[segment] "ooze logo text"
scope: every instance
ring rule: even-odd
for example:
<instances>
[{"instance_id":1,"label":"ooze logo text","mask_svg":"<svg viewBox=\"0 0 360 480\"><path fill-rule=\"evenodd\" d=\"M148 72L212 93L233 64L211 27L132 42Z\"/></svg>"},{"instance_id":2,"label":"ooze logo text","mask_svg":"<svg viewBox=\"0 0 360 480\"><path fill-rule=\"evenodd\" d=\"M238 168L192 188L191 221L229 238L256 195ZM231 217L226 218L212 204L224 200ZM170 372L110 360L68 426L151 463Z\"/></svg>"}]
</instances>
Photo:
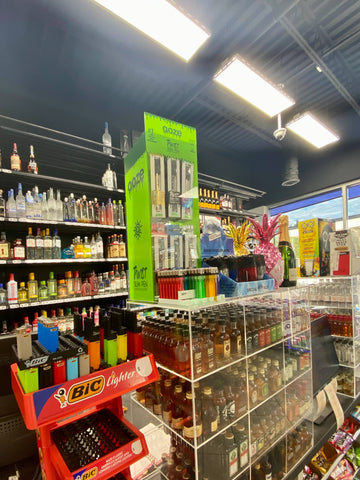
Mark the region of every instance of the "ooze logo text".
<instances>
[{"instance_id":1,"label":"ooze logo text","mask_svg":"<svg viewBox=\"0 0 360 480\"><path fill-rule=\"evenodd\" d=\"M166 127L165 124L162 128L163 132L166 134L174 135L175 136L179 138L181 138L182 133L181 130L174 129L170 127Z\"/></svg>"},{"instance_id":2,"label":"ooze logo text","mask_svg":"<svg viewBox=\"0 0 360 480\"><path fill-rule=\"evenodd\" d=\"M129 181L127 186L129 194L140 185L142 186L143 185L144 177L144 170L143 168L132 178L133 179Z\"/></svg>"},{"instance_id":3,"label":"ooze logo text","mask_svg":"<svg viewBox=\"0 0 360 480\"><path fill-rule=\"evenodd\" d=\"M66 389L62 387L53 395L59 401L61 409L67 406L81 401L100 394L104 390L105 380L103 376L99 376L88 380L77 383L71 386L71 387L67 393Z\"/></svg>"}]
</instances>

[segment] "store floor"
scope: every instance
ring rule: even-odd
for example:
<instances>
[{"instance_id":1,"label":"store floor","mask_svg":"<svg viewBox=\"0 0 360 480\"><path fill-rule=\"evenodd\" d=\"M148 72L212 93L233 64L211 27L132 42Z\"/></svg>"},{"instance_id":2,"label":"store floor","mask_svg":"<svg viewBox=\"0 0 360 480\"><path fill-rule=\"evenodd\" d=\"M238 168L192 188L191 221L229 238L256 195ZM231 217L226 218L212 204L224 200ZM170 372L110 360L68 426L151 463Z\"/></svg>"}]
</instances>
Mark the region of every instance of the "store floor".
<instances>
[{"instance_id":1,"label":"store floor","mask_svg":"<svg viewBox=\"0 0 360 480\"><path fill-rule=\"evenodd\" d=\"M31 456L10 465L0 467L0 480L7 480L16 474L16 470L18 470L20 480L40 480L41 477L40 472L38 454ZM127 419L140 429L149 423L149 417L143 409L130 401L130 394L123 396L123 405L126 409L125 415ZM161 476L157 473L155 473L151 476L151 480L160 480Z\"/></svg>"}]
</instances>

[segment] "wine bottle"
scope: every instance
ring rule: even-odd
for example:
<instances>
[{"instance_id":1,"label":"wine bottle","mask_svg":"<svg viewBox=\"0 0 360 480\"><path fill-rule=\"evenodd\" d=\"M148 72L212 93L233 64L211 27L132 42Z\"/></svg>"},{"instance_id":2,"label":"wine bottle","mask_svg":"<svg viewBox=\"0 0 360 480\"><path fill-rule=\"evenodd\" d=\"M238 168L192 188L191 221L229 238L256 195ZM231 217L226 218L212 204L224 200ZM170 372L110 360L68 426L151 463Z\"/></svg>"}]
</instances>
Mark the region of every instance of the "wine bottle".
<instances>
[{"instance_id":1,"label":"wine bottle","mask_svg":"<svg viewBox=\"0 0 360 480\"><path fill-rule=\"evenodd\" d=\"M295 254L290 241L288 226L288 215L282 215L279 220L280 228L279 250L280 250L284 263L284 279L280 287L291 287L296 286L297 280L297 276L296 261Z\"/></svg>"}]
</instances>

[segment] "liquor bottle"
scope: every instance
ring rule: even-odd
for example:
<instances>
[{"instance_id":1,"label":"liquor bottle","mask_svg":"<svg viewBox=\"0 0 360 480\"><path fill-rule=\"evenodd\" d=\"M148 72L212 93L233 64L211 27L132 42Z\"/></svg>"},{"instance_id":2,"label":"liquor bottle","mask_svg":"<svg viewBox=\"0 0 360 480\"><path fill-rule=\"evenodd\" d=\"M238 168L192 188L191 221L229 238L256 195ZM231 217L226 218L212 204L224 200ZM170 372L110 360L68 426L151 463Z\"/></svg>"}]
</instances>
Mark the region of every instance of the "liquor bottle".
<instances>
[{"instance_id":1,"label":"liquor bottle","mask_svg":"<svg viewBox=\"0 0 360 480\"><path fill-rule=\"evenodd\" d=\"M35 259L42 259L44 258L44 254L43 250L44 246L43 238L41 234L41 229L39 228L37 228L37 233L35 237Z\"/></svg>"},{"instance_id":2,"label":"liquor bottle","mask_svg":"<svg viewBox=\"0 0 360 480\"><path fill-rule=\"evenodd\" d=\"M100 224L106 225L106 208L104 204L104 202L103 201L100 207L100 212L99 216Z\"/></svg>"},{"instance_id":3,"label":"liquor bottle","mask_svg":"<svg viewBox=\"0 0 360 480\"><path fill-rule=\"evenodd\" d=\"M33 218L36 219L40 220L41 218L42 211L41 204L41 200L39 196L39 191L37 186L34 187L33 202Z\"/></svg>"},{"instance_id":4,"label":"liquor bottle","mask_svg":"<svg viewBox=\"0 0 360 480\"><path fill-rule=\"evenodd\" d=\"M290 239L288 227L288 215L282 215L279 220L280 228L279 249L281 253L282 258L284 262L284 279L280 287L291 287L296 286L297 280L296 259L294 251L291 244Z\"/></svg>"},{"instance_id":5,"label":"liquor bottle","mask_svg":"<svg viewBox=\"0 0 360 480\"><path fill-rule=\"evenodd\" d=\"M105 130L102 137L103 148L103 152L106 154L111 155L112 153L112 140L111 136L109 132L108 122L105 122Z\"/></svg>"},{"instance_id":6,"label":"liquor bottle","mask_svg":"<svg viewBox=\"0 0 360 480\"><path fill-rule=\"evenodd\" d=\"M216 406L212 397L212 391L211 387L205 387L203 391L202 410L202 415L203 435L205 440L217 432L218 428L218 414Z\"/></svg>"},{"instance_id":7,"label":"liquor bottle","mask_svg":"<svg viewBox=\"0 0 360 480\"><path fill-rule=\"evenodd\" d=\"M74 287L74 295L77 296L81 296L81 279L78 271L74 271L73 273Z\"/></svg>"},{"instance_id":8,"label":"liquor bottle","mask_svg":"<svg viewBox=\"0 0 360 480\"><path fill-rule=\"evenodd\" d=\"M227 431L225 434L223 448L221 454L222 461L221 461L224 474L225 478L232 478L236 476L239 470L238 448L234 441L234 435L231 431Z\"/></svg>"},{"instance_id":9,"label":"liquor bottle","mask_svg":"<svg viewBox=\"0 0 360 480\"><path fill-rule=\"evenodd\" d=\"M162 407L161 388L161 382L156 380L154 389L153 406L153 411L155 415L162 416Z\"/></svg>"},{"instance_id":10,"label":"liquor bottle","mask_svg":"<svg viewBox=\"0 0 360 480\"><path fill-rule=\"evenodd\" d=\"M16 216L16 204L14 196L14 190L12 189L10 189L8 193L8 199L6 205L6 215L9 219L11 217L15 218Z\"/></svg>"},{"instance_id":11,"label":"liquor bottle","mask_svg":"<svg viewBox=\"0 0 360 480\"><path fill-rule=\"evenodd\" d=\"M56 229L54 229L54 231L52 239L52 258L55 259L60 259L61 257L61 239L59 235L58 234L58 230Z\"/></svg>"},{"instance_id":12,"label":"liquor bottle","mask_svg":"<svg viewBox=\"0 0 360 480\"><path fill-rule=\"evenodd\" d=\"M35 274L32 272L30 273L29 274L29 279L27 283L28 295L30 303L31 302L37 302L39 298L38 297L38 282L35 278Z\"/></svg>"},{"instance_id":13,"label":"liquor bottle","mask_svg":"<svg viewBox=\"0 0 360 480\"><path fill-rule=\"evenodd\" d=\"M30 154L29 161L27 169L28 173L38 174L38 168L36 160L35 161L34 149L33 145L30 145Z\"/></svg>"},{"instance_id":14,"label":"liquor bottle","mask_svg":"<svg viewBox=\"0 0 360 480\"><path fill-rule=\"evenodd\" d=\"M29 301L28 298L28 290L26 287L25 282L20 282L18 290L18 302L21 303L26 303Z\"/></svg>"},{"instance_id":15,"label":"liquor bottle","mask_svg":"<svg viewBox=\"0 0 360 480\"><path fill-rule=\"evenodd\" d=\"M103 258L104 256L104 247L102 238L99 232L98 232L96 236L96 240L97 254L97 258Z\"/></svg>"},{"instance_id":16,"label":"liquor bottle","mask_svg":"<svg viewBox=\"0 0 360 480\"><path fill-rule=\"evenodd\" d=\"M5 203L5 199L3 197L3 191L4 190L0 189L0 218L5 218L6 212Z\"/></svg>"},{"instance_id":17,"label":"liquor bottle","mask_svg":"<svg viewBox=\"0 0 360 480\"><path fill-rule=\"evenodd\" d=\"M70 193L68 201L68 220L73 222L77 221L76 215L75 202L74 194L72 193Z\"/></svg>"},{"instance_id":18,"label":"liquor bottle","mask_svg":"<svg viewBox=\"0 0 360 480\"><path fill-rule=\"evenodd\" d=\"M171 400L171 426L177 433L181 434L183 426L183 411L185 402L185 398L183 390L181 385L176 385L175 388L174 393Z\"/></svg>"},{"instance_id":19,"label":"liquor bottle","mask_svg":"<svg viewBox=\"0 0 360 480\"><path fill-rule=\"evenodd\" d=\"M16 198L16 217L18 218L22 218L26 217L26 213L25 198L22 192L22 184L18 182L18 192Z\"/></svg>"},{"instance_id":20,"label":"liquor bottle","mask_svg":"<svg viewBox=\"0 0 360 480\"><path fill-rule=\"evenodd\" d=\"M94 223L99 224L100 222L100 207L97 198L94 198L93 206L94 212Z\"/></svg>"},{"instance_id":21,"label":"liquor bottle","mask_svg":"<svg viewBox=\"0 0 360 480\"><path fill-rule=\"evenodd\" d=\"M248 464L249 460L249 442L244 425L240 423L233 427L234 438L236 443L238 448L239 466L241 470Z\"/></svg>"},{"instance_id":22,"label":"liquor bottle","mask_svg":"<svg viewBox=\"0 0 360 480\"><path fill-rule=\"evenodd\" d=\"M49 291L45 280L41 280L43 281L40 281L40 285L38 291L38 295L39 301L45 301L49 299Z\"/></svg>"},{"instance_id":23,"label":"liquor bottle","mask_svg":"<svg viewBox=\"0 0 360 480\"><path fill-rule=\"evenodd\" d=\"M25 258L25 247L22 243L22 240L20 239L16 239L11 250L12 250L12 259L15 260L24 260Z\"/></svg>"},{"instance_id":24,"label":"liquor bottle","mask_svg":"<svg viewBox=\"0 0 360 480\"><path fill-rule=\"evenodd\" d=\"M126 273L124 269L124 264L121 264L120 278L121 290L122 291L127 291L128 288L127 283L127 277Z\"/></svg>"},{"instance_id":25,"label":"liquor bottle","mask_svg":"<svg viewBox=\"0 0 360 480\"><path fill-rule=\"evenodd\" d=\"M58 281L57 288L57 298L61 299L62 298L67 298L68 296L67 286L66 283L65 279L61 279Z\"/></svg>"},{"instance_id":26,"label":"liquor bottle","mask_svg":"<svg viewBox=\"0 0 360 480\"><path fill-rule=\"evenodd\" d=\"M47 196L46 192L42 192L44 193L39 193L39 196L41 200L41 216L42 220L47 220L52 218L49 215L48 207Z\"/></svg>"},{"instance_id":27,"label":"liquor bottle","mask_svg":"<svg viewBox=\"0 0 360 480\"><path fill-rule=\"evenodd\" d=\"M62 221L64 220L63 213L64 208L63 207L63 203L61 199L60 189L57 189L56 208L56 220L58 221Z\"/></svg>"},{"instance_id":28,"label":"liquor bottle","mask_svg":"<svg viewBox=\"0 0 360 480\"><path fill-rule=\"evenodd\" d=\"M210 329L206 326L203 330L203 341L202 346L203 352L202 357L203 361L203 365L202 369L204 374L208 373L216 368L216 363L215 346L214 342L210 337Z\"/></svg>"},{"instance_id":29,"label":"liquor bottle","mask_svg":"<svg viewBox=\"0 0 360 480\"><path fill-rule=\"evenodd\" d=\"M114 225L114 214L113 205L111 201L111 198L109 198L106 207L106 224L109 225Z\"/></svg>"},{"instance_id":30,"label":"liquor bottle","mask_svg":"<svg viewBox=\"0 0 360 480\"><path fill-rule=\"evenodd\" d=\"M120 233L119 248L119 257L126 257L126 245L123 239L123 235L121 234Z\"/></svg>"},{"instance_id":31,"label":"liquor bottle","mask_svg":"<svg viewBox=\"0 0 360 480\"><path fill-rule=\"evenodd\" d=\"M5 232L1 232L0 241L0 258L1 260L5 260L10 258L10 243L6 238L6 234Z\"/></svg>"},{"instance_id":32,"label":"liquor bottle","mask_svg":"<svg viewBox=\"0 0 360 480\"><path fill-rule=\"evenodd\" d=\"M113 266L114 270L115 288L116 293L121 291L121 278L119 270L119 266L117 264Z\"/></svg>"},{"instance_id":33,"label":"liquor bottle","mask_svg":"<svg viewBox=\"0 0 360 480\"><path fill-rule=\"evenodd\" d=\"M215 342L216 360L221 362L230 358L231 349L230 344L230 336L226 333L225 326L225 320L221 319L218 322L219 327L219 331L215 337Z\"/></svg>"},{"instance_id":34,"label":"liquor bottle","mask_svg":"<svg viewBox=\"0 0 360 480\"><path fill-rule=\"evenodd\" d=\"M193 444L196 437L198 444L202 435L202 424L200 412L196 401L195 404L195 419L193 413L193 396L191 391L186 392L186 401L184 405L183 422L183 437Z\"/></svg>"},{"instance_id":35,"label":"liquor bottle","mask_svg":"<svg viewBox=\"0 0 360 480\"><path fill-rule=\"evenodd\" d=\"M65 282L67 287L68 295L69 297L73 297L75 295L74 286L74 280L72 276L72 272L70 271L66 271L65 274Z\"/></svg>"},{"instance_id":36,"label":"liquor bottle","mask_svg":"<svg viewBox=\"0 0 360 480\"><path fill-rule=\"evenodd\" d=\"M89 213L88 202L86 196L87 195L83 195L81 200L80 203L80 216L81 222L85 223L89 223Z\"/></svg>"},{"instance_id":37,"label":"liquor bottle","mask_svg":"<svg viewBox=\"0 0 360 480\"><path fill-rule=\"evenodd\" d=\"M118 210L116 202L116 200L114 200L112 201L113 205L113 212L114 224L115 226L118 225Z\"/></svg>"},{"instance_id":38,"label":"liquor bottle","mask_svg":"<svg viewBox=\"0 0 360 480\"><path fill-rule=\"evenodd\" d=\"M17 292L18 288L17 287L17 281L14 280L14 274L10 272L9 276L9 280L7 283L7 300L9 304L17 303L18 300L17 296Z\"/></svg>"},{"instance_id":39,"label":"liquor bottle","mask_svg":"<svg viewBox=\"0 0 360 480\"><path fill-rule=\"evenodd\" d=\"M251 478L254 480L264 480L264 474L261 469L261 465L262 464L258 463L252 468L251 474Z\"/></svg>"},{"instance_id":40,"label":"liquor bottle","mask_svg":"<svg viewBox=\"0 0 360 480\"><path fill-rule=\"evenodd\" d=\"M124 213L124 208L120 199L118 202L117 208L118 210L118 216L117 214L118 222L117 226L125 226Z\"/></svg>"},{"instance_id":41,"label":"liquor bottle","mask_svg":"<svg viewBox=\"0 0 360 480\"><path fill-rule=\"evenodd\" d=\"M197 377L201 376L202 372L202 347L199 341L199 336L197 331L193 329L192 330L192 346L193 368L193 377Z\"/></svg>"},{"instance_id":42,"label":"liquor bottle","mask_svg":"<svg viewBox=\"0 0 360 480\"><path fill-rule=\"evenodd\" d=\"M218 195L218 191L215 191L215 209L218 210L220 209L220 204Z\"/></svg>"},{"instance_id":43,"label":"liquor bottle","mask_svg":"<svg viewBox=\"0 0 360 480\"><path fill-rule=\"evenodd\" d=\"M87 236L84 237L83 250L83 258L91 258L91 246Z\"/></svg>"},{"instance_id":44,"label":"liquor bottle","mask_svg":"<svg viewBox=\"0 0 360 480\"><path fill-rule=\"evenodd\" d=\"M199 207L202 208L203 208L204 204L204 201L202 189L200 186L199 191Z\"/></svg>"},{"instance_id":45,"label":"liquor bottle","mask_svg":"<svg viewBox=\"0 0 360 480\"><path fill-rule=\"evenodd\" d=\"M7 293L5 289L2 287L4 287L3 283L0 283L0 305L5 305L7 302Z\"/></svg>"},{"instance_id":46,"label":"liquor bottle","mask_svg":"<svg viewBox=\"0 0 360 480\"><path fill-rule=\"evenodd\" d=\"M57 282L54 276L54 272L49 272L49 279L47 280L47 284L49 296L52 299L57 297Z\"/></svg>"},{"instance_id":47,"label":"liquor bottle","mask_svg":"<svg viewBox=\"0 0 360 480\"><path fill-rule=\"evenodd\" d=\"M50 229L46 228L45 232L45 236L43 238L43 258L46 259L52 259L53 257L53 240L51 236L50 235Z\"/></svg>"},{"instance_id":48,"label":"liquor bottle","mask_svg":"<svg viewBox=\"0 0 360 480\"><path fill-rule=\"evenodd\" d=\"M26 192L25 200L25 204L26 218L33 218L34 212L34 202L32 194L30 190Z\"/></svg>"},{"instance_id":49,"label":"liquor bottle","mask_svg":"<svg viewBox=\"0 0 360 480\"><path fill-rule=\"evenodd\" d=\"M231 317L230 330L230 339L231 355L236 356L241 354L241 345L242 347L241 341L242 339L240 330L237 327L237 323L236 318Z\"/></svg>"},{"instance_id":50,"label":"liquor bottle","mask_svg":"<svg viewBox=\"0 0 360 480\"><path fill-rule=\"evenodd\" d=\"M17 149L17 145L15 142L13 145L13 152L10 159L10 166L11 170L17 171L21 171L21 160L19 155L18 154Z\"/></svg>"},{"instance_id":51,"label":"liquor bottle","mask_svg":"<svg viewBox=\"0 0 360 480\"><path fill-rule=\"evenodd\" d=\"M164 388L162 402L162 416L164 421L169 425L171 424L172 418L172 384L171 379L166 379L164 382Z\"/></svg>"}]
</instances>

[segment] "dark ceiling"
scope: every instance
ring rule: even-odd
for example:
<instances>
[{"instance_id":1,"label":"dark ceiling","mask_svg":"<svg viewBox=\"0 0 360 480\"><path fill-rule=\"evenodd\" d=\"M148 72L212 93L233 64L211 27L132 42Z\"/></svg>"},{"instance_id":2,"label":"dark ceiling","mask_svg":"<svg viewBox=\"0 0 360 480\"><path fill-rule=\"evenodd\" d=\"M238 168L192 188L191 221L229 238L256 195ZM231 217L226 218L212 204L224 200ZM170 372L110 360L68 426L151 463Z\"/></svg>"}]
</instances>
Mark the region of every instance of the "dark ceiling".
<instances>
[{"instance_id":1,"label":"dark ceiling","mask_svg":"<svg viewBox=\"0 0 360 480\"><path fill-rule=\"evenodd\" d=\"M269 204L360 177L360 104L360 0L177 0L177 4L201 22L211 34L210 38L187 64L91 0L1 0L0 5L0 113L96 140L101 138L104 119L109 121L114 145L118 147L120 128L142 129L144 110L196 127L198 134L199 170L269 192L260 202ZM341 136L340 142L319 152L288 132L284 142L278 143L271 135L277 123L214 83L212 77L224 61L235 53L239 54L275 83L283 83L286 92L296 100L296 105L284 114L285 123L295 114L310 110ZM301 183L291 188L281 187L281 176L287 158L295 153L299 159Z\"/></svg>"}]
</instances>

